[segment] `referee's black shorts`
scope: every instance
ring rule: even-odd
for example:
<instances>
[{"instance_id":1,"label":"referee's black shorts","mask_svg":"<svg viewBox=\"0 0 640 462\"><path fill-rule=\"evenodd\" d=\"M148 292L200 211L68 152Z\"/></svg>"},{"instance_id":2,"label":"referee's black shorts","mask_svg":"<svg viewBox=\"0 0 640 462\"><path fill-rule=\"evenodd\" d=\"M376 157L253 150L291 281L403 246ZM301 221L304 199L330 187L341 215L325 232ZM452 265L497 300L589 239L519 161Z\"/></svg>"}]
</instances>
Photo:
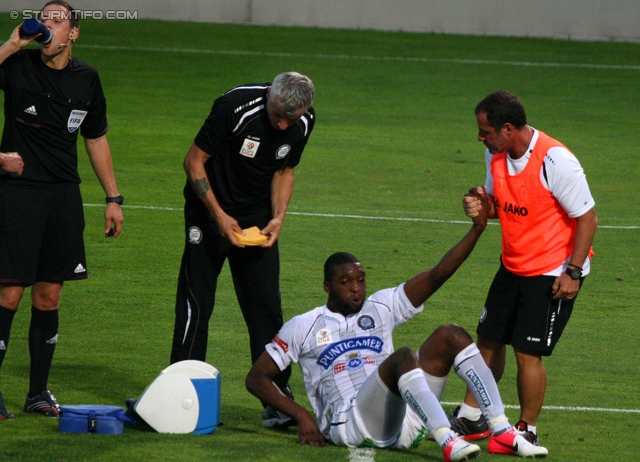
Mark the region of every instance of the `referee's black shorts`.
<instances>
[{"instance_id":1,"label":"referee's black shorts","mask_svg":"<svg viewBox=\"0 0 640 462\"><path fill-rule=\"evenodd\" d=\"M62 282L68 280L87 278L86 260L83 237L85 223L79 184L68 184L40 186L29 186L0 184L0 283L32 285L37 282Z\"/></svg>"},{"instance_id":2,"label":"referee's black shorts","mask_svg":"<svg viewBox=\"0 0 640 462\"><path fill-rule=\"evenodd\" d=\"M556 278L555 276L540 276L526 277L515 275L501 265L491 284L476 331L478 336L504 344L509 344L520 350L539 353L543 356L551 355L570 318L575 300L553 300L552 287ZM584 278L579 282L582 286Z\"/></svg>"}]
</instances>

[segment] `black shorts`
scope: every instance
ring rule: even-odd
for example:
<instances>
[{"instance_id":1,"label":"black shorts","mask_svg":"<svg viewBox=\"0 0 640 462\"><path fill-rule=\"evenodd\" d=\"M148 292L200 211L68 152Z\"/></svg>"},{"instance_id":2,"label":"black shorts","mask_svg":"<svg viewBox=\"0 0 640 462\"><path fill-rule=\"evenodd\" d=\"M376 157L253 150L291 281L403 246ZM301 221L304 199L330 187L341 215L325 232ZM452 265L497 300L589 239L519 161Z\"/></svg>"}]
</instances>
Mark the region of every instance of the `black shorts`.
<instances>
[{"instance_id":1,"label":"black shorts","mask_svg":"<svg viewBox=\"0 0 640 462\"><path fill-rule=\"evenodd\" d=\"M552 286L556 278L555 276L543 276L525 277L515 275L501 265L492 282L476 331L479 336L504 344L509 344L520 350L540 353L544 356L549 356L560 338L570 318L575 300L553 300L552 295ZM584 278L579 282L582 286Z\"/></svg>"},{"instance_id":2,"label":"black shorts","mask_svg":"<svg viewBox=\"0 0 640 462\"><path fill-rule=\"evenodd\" d=\"M37 282L60 282L77 279L86 279L87 273L83 234L85 223L79 185L71 184L32 187L0 184L0 283L32 285Z\"/></svg>"}]
</instances>

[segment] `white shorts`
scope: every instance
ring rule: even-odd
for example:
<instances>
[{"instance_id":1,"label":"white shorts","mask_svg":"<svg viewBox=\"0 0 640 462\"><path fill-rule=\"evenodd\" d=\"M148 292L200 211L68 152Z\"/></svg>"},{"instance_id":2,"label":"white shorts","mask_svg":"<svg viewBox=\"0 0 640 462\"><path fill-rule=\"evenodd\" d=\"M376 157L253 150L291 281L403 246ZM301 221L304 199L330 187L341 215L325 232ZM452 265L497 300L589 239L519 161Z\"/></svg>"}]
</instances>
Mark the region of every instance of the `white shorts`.
<instances>
[{"instance_id":1,"label":"white shorts","mask_svg":"<svg viewBox=\"0 0 640 462\"><path fill-rule=\"evenodd\" d=\"M426 429L422 422L412 410L408 408L404 400L390 391L380 378L377 371L367 378L357 393L334 414L330 428L330 438L335 445L348 447L409 448L418 446L425 439Z\"/></svg>"}]
</instances>

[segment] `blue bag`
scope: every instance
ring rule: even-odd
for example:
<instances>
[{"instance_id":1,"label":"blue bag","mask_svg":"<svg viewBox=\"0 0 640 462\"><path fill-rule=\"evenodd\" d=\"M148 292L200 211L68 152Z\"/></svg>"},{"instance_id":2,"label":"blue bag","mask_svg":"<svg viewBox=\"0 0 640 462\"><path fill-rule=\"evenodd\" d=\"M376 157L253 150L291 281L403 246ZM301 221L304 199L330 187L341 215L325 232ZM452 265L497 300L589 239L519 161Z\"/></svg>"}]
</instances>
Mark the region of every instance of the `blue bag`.
<instances>
[{"instance_id":1,"label":"blue bag","mask_svg":"<svg viewBox=\"0 0 640 462\"><path fill-rule=\"evenodd\" d=\"M113 434L122 434L124 430L124 423L135 423L135 420L126 415L125 411L122 407L102 405L62 405L58 425L59 432L80 433Z\"/></svg>"}]
</instances>

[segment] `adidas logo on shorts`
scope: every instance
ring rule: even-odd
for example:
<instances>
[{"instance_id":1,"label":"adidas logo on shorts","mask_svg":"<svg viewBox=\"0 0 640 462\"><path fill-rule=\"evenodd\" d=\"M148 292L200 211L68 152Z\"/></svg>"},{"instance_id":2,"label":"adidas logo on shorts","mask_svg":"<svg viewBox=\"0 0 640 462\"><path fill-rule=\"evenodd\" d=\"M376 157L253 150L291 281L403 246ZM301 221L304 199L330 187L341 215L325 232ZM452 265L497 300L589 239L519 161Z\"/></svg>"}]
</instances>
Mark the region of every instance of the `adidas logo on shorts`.
<instances>
[{"instance_id":1,"label":"adidas logo on shorts","mask_svg":"<svg viewBox=\"0 0 640 462\"><path fill-rule=\"evenodd\" d=\"M32 106L25 109L24 112L33 115L37 115L37 111L35 106Z\"/></svg>"},{"instance_id":2,"label":"adidas logo on shorts","mask_svg":"<svg viewBox=\"0 0 640 462\"><path fill-rule=\"evenodd\" d=\"M74 273L77 273L75 274L86 272L86 270L82 264L81 263L75 268Z\"/></svg>"}]
</instances>

